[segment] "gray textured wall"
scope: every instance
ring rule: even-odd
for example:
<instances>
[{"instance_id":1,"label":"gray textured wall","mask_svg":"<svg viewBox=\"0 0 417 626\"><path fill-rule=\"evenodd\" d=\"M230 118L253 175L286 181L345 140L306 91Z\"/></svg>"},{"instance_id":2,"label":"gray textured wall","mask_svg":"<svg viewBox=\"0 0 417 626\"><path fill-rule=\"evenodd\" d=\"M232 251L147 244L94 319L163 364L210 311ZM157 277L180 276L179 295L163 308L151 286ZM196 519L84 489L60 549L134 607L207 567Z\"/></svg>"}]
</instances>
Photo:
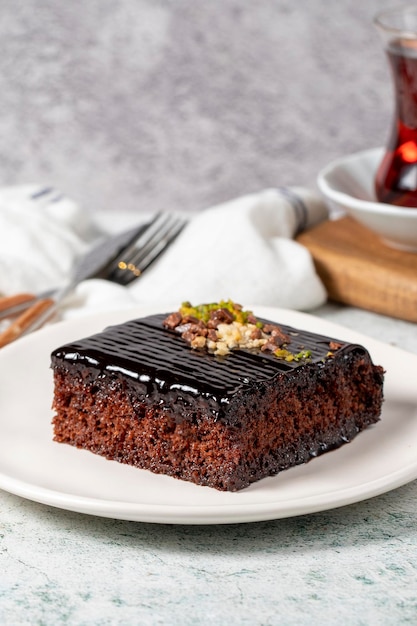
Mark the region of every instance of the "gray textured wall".
<instances>
[{"instance_id":1,"label":"gray textured wall","mask_svg":"<svg viewBox=\"0 0 417 626\"><path fill-rule=\"evenodd\" d=\"M318 170L336 156L385 143L391 118L392 96L389 72L372 19L376 11L392 4L392 0L143 0L0 0L1 15L0 102L0 184L36 182L53 184L93 210L199 209L249 191L276 185L314 185Z\"/></svg>"}]
</instances>

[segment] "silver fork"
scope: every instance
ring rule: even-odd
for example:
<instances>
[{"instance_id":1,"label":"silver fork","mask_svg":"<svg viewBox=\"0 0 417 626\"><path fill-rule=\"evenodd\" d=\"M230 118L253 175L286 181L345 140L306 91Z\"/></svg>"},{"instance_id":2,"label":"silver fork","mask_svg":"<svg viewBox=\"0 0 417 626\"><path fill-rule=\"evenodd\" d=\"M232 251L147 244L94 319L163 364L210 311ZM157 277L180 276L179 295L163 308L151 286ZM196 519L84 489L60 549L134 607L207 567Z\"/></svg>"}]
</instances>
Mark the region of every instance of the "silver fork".
<instances>
[{"instance_id":1,"label":"silver fork","mask_svg":"<svg viewBox=\"0 0 417 626\"><path fill-rule=\"evenodd\" d=\"M50 290L39 295L21 294L0 299L0 319L6 319L18 315L0 335L0 348L20 337L36 330L45 324L57 310L62 302L75 288L79 283L88 278L103 278L124 285L128 284L139 277L163 252L171 244L186 225L186 220L170 213L158 213L150 222L105 240L84 255L75 267L68 284L57 290ZM20 303L7 307L7 304L24 299Z\"/></svg>"},{"instance_id":2,"label":"silver fork","mask_svg":"<svg viewBox=\"0 0 417 626\"><path fill-rule=\"evenodd\" d=\"M185 219L174 214L158 213L148 226L146 232L141 235L121 252L117 257L106 269L106 273L107 279L120 284L126 285L137 279L168 247L176 238L183 229L186 223Z\"/></svg>"}]
</instances>

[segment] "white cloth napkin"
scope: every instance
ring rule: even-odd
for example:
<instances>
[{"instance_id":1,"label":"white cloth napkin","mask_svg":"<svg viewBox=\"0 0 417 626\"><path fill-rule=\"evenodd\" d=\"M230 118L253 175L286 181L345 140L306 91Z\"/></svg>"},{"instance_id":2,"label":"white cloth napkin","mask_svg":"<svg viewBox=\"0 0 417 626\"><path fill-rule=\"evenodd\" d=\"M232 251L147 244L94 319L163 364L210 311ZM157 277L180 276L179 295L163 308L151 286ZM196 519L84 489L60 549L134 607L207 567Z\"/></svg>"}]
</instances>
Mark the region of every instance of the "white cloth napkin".
<instances>
[{"instance_id":1,"label":"white cloth napkin","mask_svg":"<svg viewBox=\"0 0 417 626\"><path fill-rule=\"evenodd\" d=\"M230 298L244 305L255 304L307 310L317 307L326 300L326 292L316 273L309 252L293 239L298 232L327 218L327 210L321 199L314 193L302 188L266 189L189 216L189 224L166 252L136 281L126 288L103 280L93 279L81 283L67 302L62 314L64 318L88 314L92 312L143 304L180 303L185 300L198 303ZM24 290L35 291L64 282L68 278L72 264L98 234L97 224L69 199L59 198L55 192L40 193L28 188L15 188L0 191L0 292L9 294Z\"/></svg>"},{"instance_id":2,"label":"white cloth napkin","mask_svg":"<svg viewBox=\"0 0 417 626\"><path fill-rule=\"evenodd\" d=\"M52 188L44 188L37 186L14 186L0 189L0 294L10 295L16 292L26 291L37 293L45 289L61 285L68 279L75 260L88 249L99 233L92 221L82 209L71 200Z\"/></svg>"}]
</instances>

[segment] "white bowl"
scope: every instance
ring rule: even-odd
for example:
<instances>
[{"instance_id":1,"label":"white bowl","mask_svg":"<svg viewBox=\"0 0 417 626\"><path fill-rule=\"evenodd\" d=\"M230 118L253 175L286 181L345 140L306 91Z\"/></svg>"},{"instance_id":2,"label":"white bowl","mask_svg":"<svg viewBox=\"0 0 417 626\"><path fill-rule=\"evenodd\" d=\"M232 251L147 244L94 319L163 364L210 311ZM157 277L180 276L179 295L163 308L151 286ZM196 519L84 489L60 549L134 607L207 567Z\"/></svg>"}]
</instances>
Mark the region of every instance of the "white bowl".
<instances>
[{"instance_id":1,"label":"white bowl","mask_svg":"<svg viewBox=\"0 0 417 626\"><path fill-rule=\"evenodd\" d=\"M347 213L380 236L388 246L412 252L417 252L417 208L406 208L394 206L376 201L374 189L374 180L377 168L382 158L384 152L384 148L375 148L335 160L328 165L319 173L317 181L320 190L331 208L339 212Z\"/></svg>"}]
</instances>

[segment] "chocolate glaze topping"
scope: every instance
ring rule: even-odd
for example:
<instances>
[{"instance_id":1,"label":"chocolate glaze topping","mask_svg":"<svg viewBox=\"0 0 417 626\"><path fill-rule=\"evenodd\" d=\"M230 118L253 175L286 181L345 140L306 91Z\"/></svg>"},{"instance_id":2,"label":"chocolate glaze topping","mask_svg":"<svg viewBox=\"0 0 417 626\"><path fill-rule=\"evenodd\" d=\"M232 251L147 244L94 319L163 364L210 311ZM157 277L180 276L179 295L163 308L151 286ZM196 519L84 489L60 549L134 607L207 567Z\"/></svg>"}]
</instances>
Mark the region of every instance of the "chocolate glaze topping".
<instances>
[{"instance_id":1,"label":"chocolate glaze topping","mask_svg":"<svg viewBox=\"0 0 417 626\"><path fill-rule=\"evenodd\" d=\"M278 376L289 374L296 368L314 366L322 367L328 358L344 358L353 350L366 351L363 347L352 344L344 344L329 357L331 338L300 330L281 324L282 331L291 335L291 346L296 350L311 350L311 357L308 362L282 360L273 355L256 350L234 350L223 358L203 351L191 349L177 333L162 326L167 314L160 314L130 321L121 325L109 327L102 332L56 349L52 354L53 366L69 367L81 370L87 368L128 379L130 384L142 387L146 395L175 393L179 395L206 398L214 414L218 414L228 404L235 393Z\"/></svg>"}]
</instances>

